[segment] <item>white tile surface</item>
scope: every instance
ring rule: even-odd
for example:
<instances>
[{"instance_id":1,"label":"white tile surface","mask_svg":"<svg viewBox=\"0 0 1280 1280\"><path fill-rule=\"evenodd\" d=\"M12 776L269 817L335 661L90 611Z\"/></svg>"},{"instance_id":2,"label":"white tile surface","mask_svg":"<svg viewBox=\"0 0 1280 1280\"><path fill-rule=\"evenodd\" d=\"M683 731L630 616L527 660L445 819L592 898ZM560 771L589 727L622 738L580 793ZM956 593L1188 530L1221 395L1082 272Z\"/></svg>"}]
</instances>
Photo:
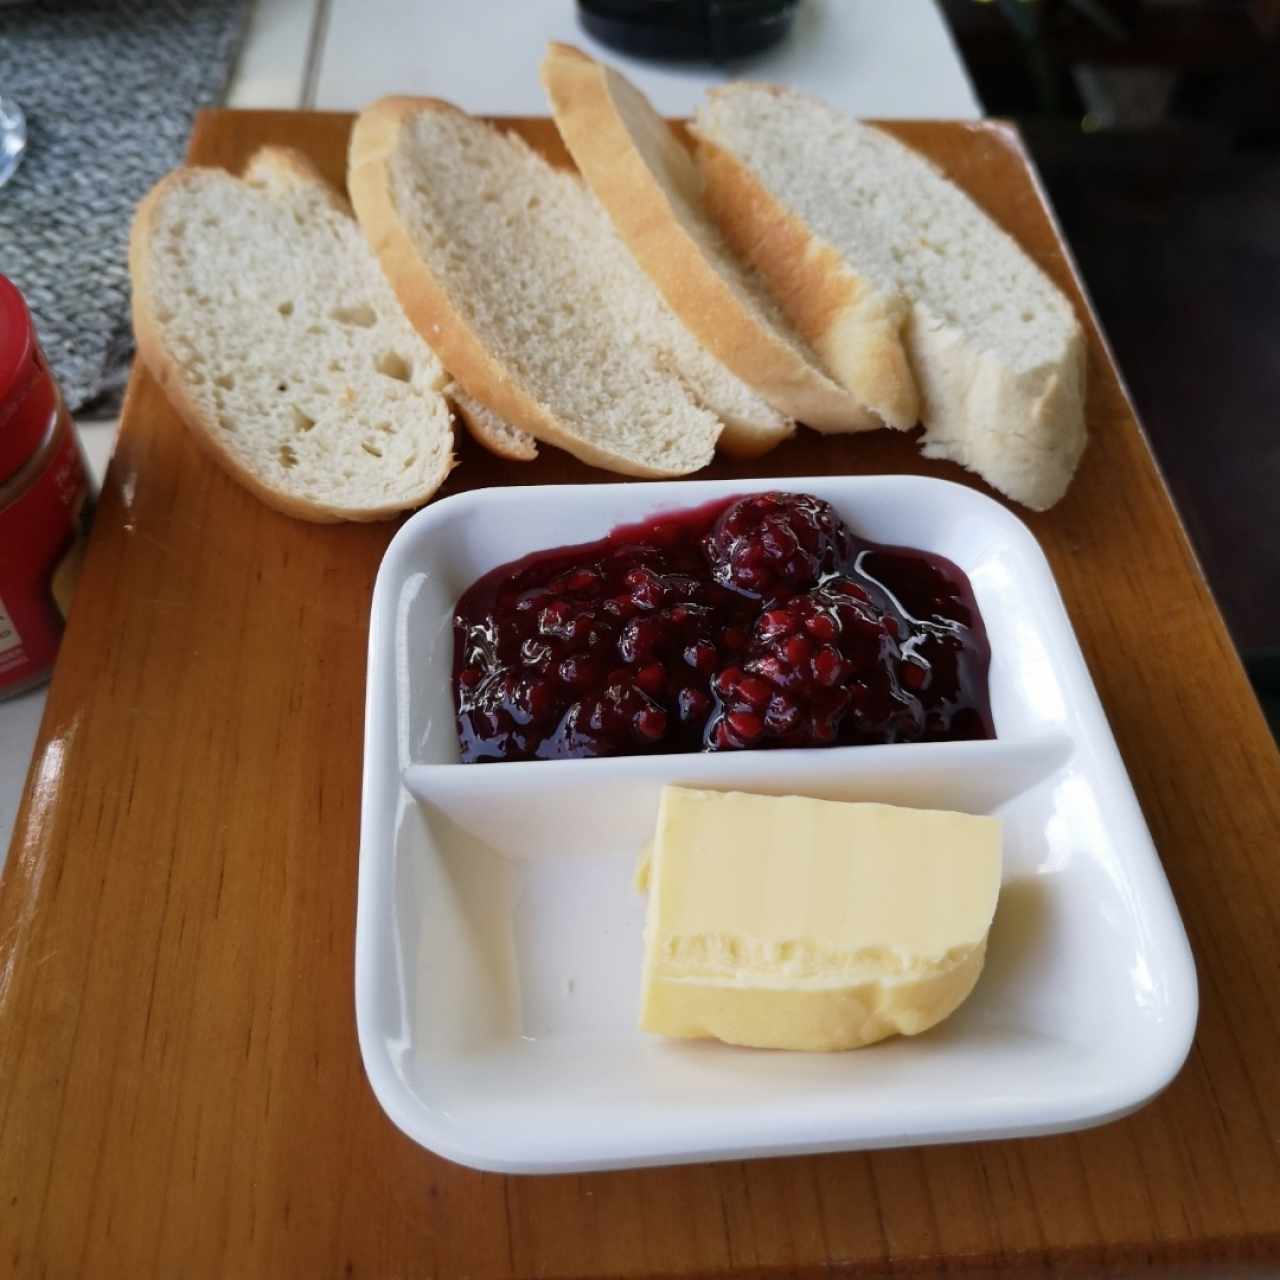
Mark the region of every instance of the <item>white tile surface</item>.
<instances>
[{"instance_id":1,"label":"white tile surface","mask_svg":"<svg viewBox=\"0 0 1280 1280\"><path fill-rule=\"evenodd\" d=\"M4 864L10 837L20 801L33 746L45 703L45 690L41 688L0 703L0 870Z\"/></svg>"},{"instance_id":2,"label":"white tile surface","mask_svg":"<svg viewBox=\"0 0 1280 1280\"><path fill-rule=\"evenodd\" d=\"M578 25L573 0L470 0L464 5L435 0L330 0L328 30L316 84L315 107L353 110L384 94L395 92L441 96L468 110L496 114L544 114L547 108L536 70L547 39L571 40L621 66L667 115L689 115L706 88L736 75L773 80L806 89L859 116L977 118L982 112L934 0L803 0L791 37L778 48L725 70L706 67L672 68L624 58L589 39Z\"/></svg>"},{"instance_id":3,"label":"white tile surface","mask_svg":"<svg viewBox=\"0 0 1280 1280\"><path fill-rule=\"evenodd\" d=\"M118 419L77 420L77 427L96 485L100 490L114 445L118 426Z\"/></svg>"},{"instance_id":4,"label":"white tile surface","mask_svg":"<svg viewBox=\"0 0 1280 1280\"><path fill-rule=\"evenodd\" d=\"M250 23L227 95L227 104L232 107L293 109L301 105L313 25L319 6L318 0L256 0L251 12Z\"/></svg>"}]
</instances>

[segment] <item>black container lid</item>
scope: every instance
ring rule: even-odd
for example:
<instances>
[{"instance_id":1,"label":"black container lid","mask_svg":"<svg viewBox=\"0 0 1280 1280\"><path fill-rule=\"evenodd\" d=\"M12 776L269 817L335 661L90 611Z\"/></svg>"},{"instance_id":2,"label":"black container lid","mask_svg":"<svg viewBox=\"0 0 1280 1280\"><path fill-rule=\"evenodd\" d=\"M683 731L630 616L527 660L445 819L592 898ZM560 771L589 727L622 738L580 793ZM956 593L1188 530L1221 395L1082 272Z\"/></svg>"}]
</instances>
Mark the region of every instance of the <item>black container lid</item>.
<instances>
[{"instance_id":1,"label":"black container lid","mask_svg":"<svg viewBox=\"0 0 1280 1280\"><path fill-rule=\"evenodd\" d=\"M578 0L579 22L588 33L610 47L637 57L688 61L697 60L722 62L755 54L773 46L788 33L799 0Z\"/></svg>"}]
</instances>

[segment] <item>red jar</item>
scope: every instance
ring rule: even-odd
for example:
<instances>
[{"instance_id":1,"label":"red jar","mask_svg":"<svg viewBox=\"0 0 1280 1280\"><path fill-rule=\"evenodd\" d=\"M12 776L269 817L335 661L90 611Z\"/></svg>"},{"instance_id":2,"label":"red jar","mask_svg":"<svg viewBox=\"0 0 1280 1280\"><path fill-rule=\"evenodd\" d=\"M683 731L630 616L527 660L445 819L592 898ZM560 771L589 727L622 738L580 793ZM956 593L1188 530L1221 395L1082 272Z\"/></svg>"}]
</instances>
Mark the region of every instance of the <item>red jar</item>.
<instances>
[{"instance_id":1,"label":"red jar","mask_svg":"<svg viewBox=\"0 0 1280 1280\"><path fill-rule=\"evenodd\" d=\"M32 320L21 294L9 280L0 275L0 699L47 679L56 657L77 573L92 505L92 489L86 462L73 424L38 344Z\"/></svg>"}]
</instances>

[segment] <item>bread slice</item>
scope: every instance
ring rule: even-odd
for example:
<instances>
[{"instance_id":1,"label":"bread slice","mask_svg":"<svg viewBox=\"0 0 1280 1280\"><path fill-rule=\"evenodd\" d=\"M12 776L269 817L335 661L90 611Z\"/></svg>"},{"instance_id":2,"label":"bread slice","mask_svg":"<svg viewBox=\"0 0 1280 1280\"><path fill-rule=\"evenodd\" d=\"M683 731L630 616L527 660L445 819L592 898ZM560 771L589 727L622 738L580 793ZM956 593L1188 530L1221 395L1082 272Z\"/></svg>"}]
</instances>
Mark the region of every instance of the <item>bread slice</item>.
<instances>
[{"instance_id":1,"label":"bread slice","mask_svg":"<svg viewBox=\"0 0 1280 1280\"><path fill-rule=\"evenodd\" d=\"M456 383L450 383L444 390L453 405L456 414L473 438L487 450L502 458L513 461L533 461L538 455L537 442L534 437L506 422L486 407L473 399Z\"/></svg>"},{"instance_id":2,"label":"bread slice","mask_svg":"<svg viewBox=\"0 0 1280 1280\"><path fill-rule=\"evenodd\" d=\"M893 426L911 427L919 410L925 455L959 461L1011 498L1039 510L1062 497L1084 448L1084 339L1071 304L1005 232L925 159L881 130L854 122L817 100L770 86L740 84L713 91L695 124L708 205L730 241L769 281L792 322L810 340L839 379Z\"/></svg>"},{"instance_id":3,"label":"bread slice","mask_svg":"<svg viewBox=\"0 0 1280 1280\"><path fill-rule=\"evenodd\" d=\"M678 322L615 235L606 217L576 175L555 169L520 140L437 100L393 98L376 103L357 118L349 159L349 185L359 218L411 320L439 354L467 395L522 430L595 465L637 476L674 476L696 470L710 462L722 423L775 435L789 424L774 410L709 355Z\"/></svg>"},{"instance_id":4,"label":"bread slice","mask_svg":"<svg viewBox=\"0 0 1280 1280\"><path fill-rule=\"evenodd\" d=\"M676 314L709 351L781 412L821 431L847 431L879 427L880 421L820 367L816 356L790 328L765 286L732 251L702 205L700 174L690 153L637 89L621 75L569 45L552 42L540 70L561 135L579 169L626 244ZM721 439L721 448L759 454L771 441L755 431L741 439L737 431L728 427Z\"/></svg>"},{"instance_id":5,"label":"bread slice","mask_svg":"<svg viewBox=\"0 0 1280 1280\"><path fill-rule=\"evenodd\" d=\"M447 378L439 361L406 319L347 206L300 152L266 147L252 158L242 179L216 168L182 168L159 182L134 215L130 246L134 325L139 353L204 450L263 501L288 515L319 522L381 519L428 501L453 466L451 413L441 390Z\"/></svg>"}]
</instances>

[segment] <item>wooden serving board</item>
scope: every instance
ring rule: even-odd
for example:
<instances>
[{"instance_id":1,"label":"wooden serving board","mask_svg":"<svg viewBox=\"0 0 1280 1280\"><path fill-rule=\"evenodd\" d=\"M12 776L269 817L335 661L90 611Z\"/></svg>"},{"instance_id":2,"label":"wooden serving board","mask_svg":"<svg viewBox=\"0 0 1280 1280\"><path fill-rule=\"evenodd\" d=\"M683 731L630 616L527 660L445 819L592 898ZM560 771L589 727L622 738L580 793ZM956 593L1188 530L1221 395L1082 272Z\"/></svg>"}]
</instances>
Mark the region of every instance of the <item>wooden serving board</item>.
<instances>
[{"instance_id":1,"label":"wooden serving board","mask_svg":"<svg viewBox=\"0 0 1280 1280\"><path fill-rule=\"evenodd\" d=\"M560 1277L597 1275L862 1274L923 1269L1132 1270L1189 1261L1264 1266L1280 1256L1280 761L1095 323L1090 317L1089 449L1068 498L1048 514L1025 517L1048 553L1175 892L1199 965L1203 1010L1188 1065L1163 1097L1130 1119L1088 1133L1026 1141L543 1179L485 1176L439 1160L403 1137L380 1111L362 1074L353 1019L353 943L366 632L371 583L393 526L308 526L274 514L238 488L196 450L150 377L136 372L0 893L0 1271L34 1274ZM891 126L968 189L1088 311L1016 132L1000 125L917 123ZM199 118L191 159L236 168L262 143L296 144L340 182L350 118L331 114L212 112ZM706 475L921 472L963 480L958 468L922 462L908 440L886 433L832 440L805 433L753 466L718 463ZM446 493L477 485L609 479L549 448L536 465L501 464L464 441ZM537 147L565 160L547 120L512 122Z\"/></svg>"}]
</instances>

